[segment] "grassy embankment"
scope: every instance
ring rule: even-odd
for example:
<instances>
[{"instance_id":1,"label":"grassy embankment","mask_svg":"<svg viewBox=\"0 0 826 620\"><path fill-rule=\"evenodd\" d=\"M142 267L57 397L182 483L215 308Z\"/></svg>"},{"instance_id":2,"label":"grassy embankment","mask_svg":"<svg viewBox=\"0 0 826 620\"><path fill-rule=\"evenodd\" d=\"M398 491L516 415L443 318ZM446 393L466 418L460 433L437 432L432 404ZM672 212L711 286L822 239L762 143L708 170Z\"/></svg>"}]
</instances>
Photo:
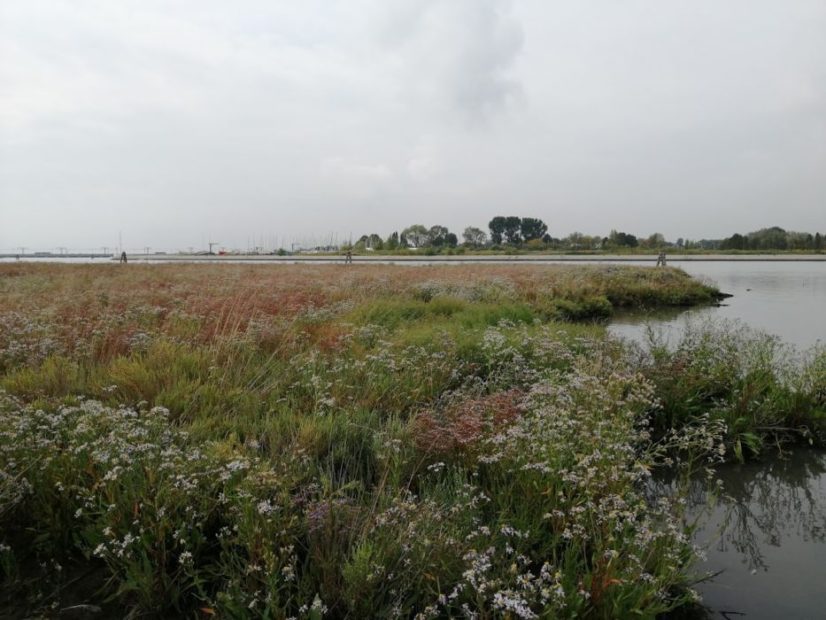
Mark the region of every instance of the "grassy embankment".
<instances>
[{"instance_id":1,"label":"grassy embankment","mask_svg":"<svg viewBox=\"0 0 826 620\"><path fill-rule=\"evenodd\" d=\"M616 308L713 302L716 292L673 269L605 267L169 266L13 266L0 267L0 516L0 563L3 613L45 613L80 602L108 600L110 610L197 617L439 617L603 617L654 616L690 603L693 549L688 540L679 496L653 505L645 499L645 480L656 467L697 468L730 454L743 458L758 451L765 439L818 438L826 399L826 355L814 353L800 371L783 366L782 350L770 339L729 329L692 331L675 350L654 345L642 353L606 339L598 322Z\"/></svg>"}]
</instances>

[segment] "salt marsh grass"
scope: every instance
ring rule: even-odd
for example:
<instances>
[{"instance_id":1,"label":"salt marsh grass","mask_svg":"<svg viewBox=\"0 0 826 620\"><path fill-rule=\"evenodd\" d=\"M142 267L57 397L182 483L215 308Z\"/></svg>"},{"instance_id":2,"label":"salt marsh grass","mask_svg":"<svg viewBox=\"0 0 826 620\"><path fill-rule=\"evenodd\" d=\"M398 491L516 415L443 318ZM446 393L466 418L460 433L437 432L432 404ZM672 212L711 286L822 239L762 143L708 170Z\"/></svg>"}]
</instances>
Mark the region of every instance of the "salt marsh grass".
<instances>
[{"instance_id":1,"label":"salt marsh grass","mask_svg":"<svg viewBox=\"0 0 826 620\"><path fill-rule=\"evenodd\" d=\"M817 441L826 398L825 357L814 352L798 373L783 370L784 353L768 342L726 330L691 333L677 349L653 344L643 353L606 338L601 320L619 306L683 305L712 301L718 293L677 270L612 267L449 266L445 267L243 266L13 266L0 267L0 566L3 580L0 615L51 615L74 603L101 603L114 615L243 618L654 617L693 604L694 557L680 492L655 502L646 497L647 478L659 468L677 468L685 478L726 458L747 458L765 442L796 437Z\"/></svg>"},{"instance_id":2,"label":"salt marsh grass","mask_svg":"<svg viewBox=\"0 0 826 620\"><path fill-rule=\"evenodd\" d=\"M805 352L798 351L773 336L750 329L736 322L717 322L702 321L688 323L679 341L670 346L658 335L651 333L642 364L643 372L655 386L662 409L654 421L660 432L686 424L704 414L725 423L734 456L739 460L757 456L766 445L779 447L785 442L802 440L811 444L823 444L826 427L826 350L820 346Z\"/></svg>"}]
</instances>

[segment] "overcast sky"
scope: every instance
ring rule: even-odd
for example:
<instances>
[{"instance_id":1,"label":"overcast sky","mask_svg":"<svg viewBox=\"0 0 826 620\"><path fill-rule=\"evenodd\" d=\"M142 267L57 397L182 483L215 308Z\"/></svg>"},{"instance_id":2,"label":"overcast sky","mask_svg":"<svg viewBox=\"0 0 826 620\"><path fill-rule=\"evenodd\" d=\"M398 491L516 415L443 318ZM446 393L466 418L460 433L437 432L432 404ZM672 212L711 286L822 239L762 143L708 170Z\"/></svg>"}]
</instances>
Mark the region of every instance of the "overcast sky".
<instances>
[{"instance_id":1,"label":"overcast sky","mask_svg":"<svg viewBox=\"0 0 826 620\"><path fill-rule=\"evenodd\" d=\"M288 0L1 0L0 5L0 248L97 247L116 244L121 232L124 247L185 248L213 239L230 248L264 242L356 237L369 231L385 235L414 223L446 225L459 234L467 224L485 228L491 216L511 214L544 218L555 237L576 231L606 235L612 227L645 236L659 230L669 239L725 236L776 224L792 230L826 231L826 3L822 0Z\"/></svg>"}]
</instances>

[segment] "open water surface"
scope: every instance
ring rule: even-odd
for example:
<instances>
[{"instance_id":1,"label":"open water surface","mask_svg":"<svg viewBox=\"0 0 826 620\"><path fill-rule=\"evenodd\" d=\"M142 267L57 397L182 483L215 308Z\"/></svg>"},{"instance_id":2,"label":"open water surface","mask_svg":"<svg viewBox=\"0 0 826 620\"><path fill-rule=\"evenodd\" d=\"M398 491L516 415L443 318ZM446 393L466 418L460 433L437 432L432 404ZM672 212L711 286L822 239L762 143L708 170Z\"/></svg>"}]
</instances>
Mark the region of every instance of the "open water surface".
<instances>
[{"instance_id":1,"label":"open water surface","mask_svg":"<svg viewBox=\"0 0 826 620\"><path fill-rule=\"evenodd\" d=\"M688 320L725 319L741 321L749 326L777 336L783 341L805 350L819 342L826 343L826 262L685 262L672 264L699 278L716 284L721 290L734 296L723 301L720 307L703 307L686 310L676 309L661 310L649 313L634 313L615 317L610 328L613 333L638 340L643 338L648 326L664 331L667 336L676 337Z\"/></svg>"}]
</instances>

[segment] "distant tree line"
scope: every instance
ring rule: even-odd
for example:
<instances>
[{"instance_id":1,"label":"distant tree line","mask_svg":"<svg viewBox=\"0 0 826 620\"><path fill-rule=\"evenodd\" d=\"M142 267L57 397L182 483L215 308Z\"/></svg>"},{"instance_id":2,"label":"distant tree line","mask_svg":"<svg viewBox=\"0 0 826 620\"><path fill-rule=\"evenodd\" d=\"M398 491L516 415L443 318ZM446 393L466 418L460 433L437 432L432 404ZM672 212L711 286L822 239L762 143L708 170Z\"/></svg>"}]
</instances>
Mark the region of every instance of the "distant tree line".
<instances>
[{"instance_id":1,"label":"distant tree line","mask_svg":"<svg viewBox=\"0 0 826 620\"><path fill-rule=\"evenodd\" d=\"M787 231L779 227L771 227L745 234L736 233L730 237L722 240L720 244L720 250L797 250L822 251L824 247L823 235L818 232L813 235L809 233Z\"/></svg>"},{"instance_id":2,"label":"distant tree line","mask_svg":"<svg viewBox=\"0 0 826 620\"><path fill-rule=\"evenodd\" d=\"M663 249L690 250L750 250L754 251L793 250L824 251L823 235L786 231L776 226L745 234L736 234L724 239L702 239L697 241L680 238L673 242L667 241L660 232L644 237L638 237L630 233L613 230L606 236L591 235L575 232L559 239L548 233L548 225L540 218L511 216L496 216L490 220L487 231L471 226L465 228L460 238L445 226L414 224L385 238L375 233L362 235L351 247L356 250L393 251L403 249L436 252L469 249L510 249L574 251L622 251L630 249L649 250Z\"/></svg>"},{"instance_id":3,"label":"distant tree line","mask_svg":"<svg viewBox=\"0 0 826 620\"><path fill-rule=\"evenodd\" d=\"M490 236L484 230L470 226L464 229L462 236L462 246L472 248L507 246L517 247L527 243L542 246L552 243L553 239L547 233L548 227L541 219L528 217L523 218L514 216L495 216L488 225ZM393 250L401 248L414 249L430 248L435 249L459 247L460 243L457 235L441 224L429 227L419 224L414 224L398 232L393 233L385 239L374 233L361 236L352 246L356 249Z\"/></svg>"}]
</instances>

